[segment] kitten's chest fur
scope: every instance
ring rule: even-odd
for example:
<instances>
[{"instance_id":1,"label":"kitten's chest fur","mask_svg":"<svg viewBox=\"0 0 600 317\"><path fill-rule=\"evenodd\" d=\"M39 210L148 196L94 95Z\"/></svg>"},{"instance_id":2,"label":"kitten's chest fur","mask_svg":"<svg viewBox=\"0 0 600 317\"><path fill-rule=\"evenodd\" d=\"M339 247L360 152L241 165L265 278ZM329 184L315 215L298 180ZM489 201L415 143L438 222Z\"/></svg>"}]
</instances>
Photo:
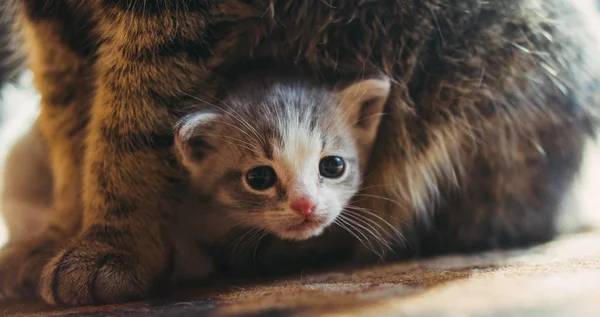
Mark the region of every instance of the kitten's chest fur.
<instances>
[{"instance_id":1,"label":"kitten's chest fur","mask_svg":"<svg viewBox=\"0 0 600 317\"><path fill-rule=\"evenodd\" d=\"M215 250L221 247L225 241L227 235L233 228L232 223L223 216L216 207L204 202L200 201L198 197L188 192L183 202L178 208L176 212L176 219L172 228L172 241L175 252L175 267L172 279L173 283L189 280L198 279L206 279L214 275L214 254Z\"/></svg>"}]
</instances>

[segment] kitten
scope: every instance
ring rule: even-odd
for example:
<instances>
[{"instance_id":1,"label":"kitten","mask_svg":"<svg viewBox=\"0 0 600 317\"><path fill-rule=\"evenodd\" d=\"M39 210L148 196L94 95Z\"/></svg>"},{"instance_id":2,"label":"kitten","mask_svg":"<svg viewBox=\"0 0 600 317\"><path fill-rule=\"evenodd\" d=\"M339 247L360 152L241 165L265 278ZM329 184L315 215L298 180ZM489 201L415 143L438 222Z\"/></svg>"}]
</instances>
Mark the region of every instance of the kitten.
<instances>
[{"instance_id":1,"label":"kitten","mask_svg":"<svg viewBox=\"0 0 600 317\"><path fill-rule=\"evenodd\" d=\"M284 80L271 84L257 84L248 80L236 89L230 89L222 102L213 109L196 111L182 119L176 130L176 146L184 165L190 174L189 194L178 215L178 229L173 231L178 237L176 244L178 253L184 257L177 260L176 275L195 276L206 274L213 260L206 260L194 245L216 248L223 247L228 234L236 227L244 227L263 235L270 234L281 239L299 241L321 235L338 217L360 186L363 169L374 141L384 105L389 95L390 83L387 78L371 78L354 83L341 90L330 90L311 81Z\"/></svg>"}]
</instances>

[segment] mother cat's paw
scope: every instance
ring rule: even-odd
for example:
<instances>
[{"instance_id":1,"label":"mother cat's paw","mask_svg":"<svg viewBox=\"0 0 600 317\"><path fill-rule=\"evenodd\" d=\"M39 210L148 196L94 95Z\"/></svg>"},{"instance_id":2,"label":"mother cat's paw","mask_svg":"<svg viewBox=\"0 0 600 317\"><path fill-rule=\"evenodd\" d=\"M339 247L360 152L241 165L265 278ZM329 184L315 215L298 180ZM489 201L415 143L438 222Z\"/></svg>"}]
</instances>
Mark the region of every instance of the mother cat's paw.
<instances>
[{"instance_id":1,"label":"mother cat's paw","mask_svg":"<svg viewBox=\"0 0 600 317\"><path fill-rule=\"evenodd\" d=\"M0 299L4 300L11 299L30 299L38 297L38 285L42 270L58 249L58 244L56 241L42 237L19 242L6 245L0 252Z\"/></svg>"},{"instance_id":2,"label":"mother cat's paw","mask_svg":"<svg viewBox=\"0 0 600 317\"><path fill-rule=\"evenodd\" d=\"M153 285L153 279L148 272L144 271L139 259L131 253L100 242L92 241L80 241L63 250L46 265L43 272L40 285L41 296L47 302L53 304L80 305L87 305L115 303L139 299L149 294Z\"/></svg>"}]
</instances>

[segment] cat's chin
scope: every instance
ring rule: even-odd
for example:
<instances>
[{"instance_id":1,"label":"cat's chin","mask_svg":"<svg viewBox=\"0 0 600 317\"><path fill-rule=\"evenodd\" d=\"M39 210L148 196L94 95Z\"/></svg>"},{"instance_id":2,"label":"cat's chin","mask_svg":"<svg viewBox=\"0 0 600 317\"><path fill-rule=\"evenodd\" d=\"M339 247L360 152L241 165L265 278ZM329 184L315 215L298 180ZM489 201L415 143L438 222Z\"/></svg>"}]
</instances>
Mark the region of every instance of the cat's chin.
<instances>
[{"instance_id":1,"label":"cat's chin","mask_svg":"<svg viewBox=\"0 0 600 317\"><path fill-rule=\"evenodd\" d=\"M292 240L299 241L306 240L313 237L317 236L323 233L325 226L319 223L310 221L305 221L305 222L295 225L283 230L278 230L275 234L280 238L286 240Z\"/></svg>"}]
</instances>

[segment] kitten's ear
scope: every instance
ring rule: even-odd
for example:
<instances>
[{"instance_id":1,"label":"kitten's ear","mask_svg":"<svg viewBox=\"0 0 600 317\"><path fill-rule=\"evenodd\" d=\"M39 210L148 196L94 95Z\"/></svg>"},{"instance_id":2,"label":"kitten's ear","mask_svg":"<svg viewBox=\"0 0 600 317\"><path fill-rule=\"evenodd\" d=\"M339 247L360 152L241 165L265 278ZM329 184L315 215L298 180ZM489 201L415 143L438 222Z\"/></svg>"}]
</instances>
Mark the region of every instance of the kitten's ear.
<instances>
[{"instance_id":1,"label":"kitten's ear","mask_svg":"<svg viewBox=\"0 0 600 317\"><path fill-rule=\"evenodd\" d=\"M184 117L179 121L175 127L175 131L174 135L175 139L175 143L177 150L182 157L184 161L191 160L198 161L205 157L208 151L212 150L212 146L207 142L206 133L204 133L213 127L215 120L220 115L210 112L197 112Z\"/></svg>"},{"instance_id":2,"label":"kitten's ear","mask_svg":"<svg viewBox=\"0 0 600 317\"><path fill-rule=\"evenodd\" d=\"M384 107L390 95L391 85L389 78L384 77L361 80L353 84L344 89L340 92L341 102L348 118L349 122L353 124L358 137L364 142L371 142L375 136L383 114Z\"/></svg>"}]
</instances>

